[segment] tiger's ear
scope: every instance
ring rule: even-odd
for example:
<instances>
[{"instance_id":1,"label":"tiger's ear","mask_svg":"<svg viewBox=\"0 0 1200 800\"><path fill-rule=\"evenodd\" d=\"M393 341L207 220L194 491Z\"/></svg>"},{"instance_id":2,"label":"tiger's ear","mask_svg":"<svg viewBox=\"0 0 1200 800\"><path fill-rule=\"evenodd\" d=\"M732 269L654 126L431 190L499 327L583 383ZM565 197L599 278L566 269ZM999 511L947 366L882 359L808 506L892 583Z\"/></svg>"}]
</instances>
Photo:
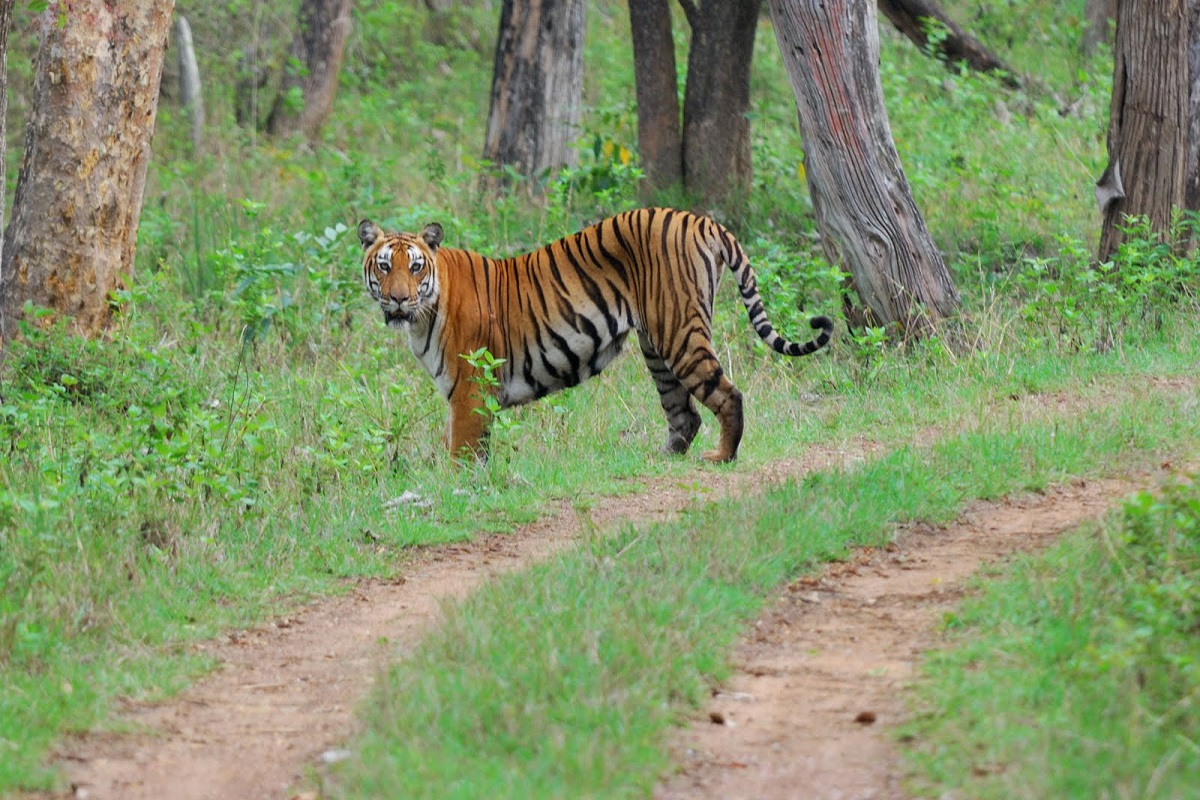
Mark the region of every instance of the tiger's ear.
<instances>
[{"instance_id":1,"label":"tiger's ear","mask_svg":"<svg viewBox=\"0 0 1200 800\"><path fill-rule=\"evenodd\" d=\"M378 238L381 233L380 229L373 222L368 219L363 219L358 226L358 236L364 249L370 247Z\"/></svg>"},{"instance_id":2,"label":"tiger's ear","mask_svg":"<svg viewBox=\"0 0 1200 800\"><path fill-rule=\"evenodd\" d=\"M443 239L443 227L439 224L435 222L429 224L422 230L421 235L422 240L428 245L433 252L437 251Z\"/></svg>"}]
</instances>

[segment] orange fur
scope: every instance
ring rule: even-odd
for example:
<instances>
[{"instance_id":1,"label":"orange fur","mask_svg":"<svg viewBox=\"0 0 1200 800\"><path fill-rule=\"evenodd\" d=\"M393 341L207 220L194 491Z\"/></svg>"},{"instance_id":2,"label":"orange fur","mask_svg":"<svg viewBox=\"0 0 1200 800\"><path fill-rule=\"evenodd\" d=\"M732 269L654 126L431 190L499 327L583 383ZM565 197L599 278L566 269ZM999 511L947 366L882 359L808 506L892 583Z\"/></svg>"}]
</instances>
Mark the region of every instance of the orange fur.
<instances>
[{"instance_id":1,"label":"orange fur","mask_svg":"<svg viewBox=\"0 0 1200 800\"><path fill-rule=\"evenodd\" d=\"M669 209L643 209L624 213L526 255L495 260L470 251L441 247L442 229L433 223L419 234L385 233L365 219L358 229L364 249L363 278L391 326L408 329L411 349L429 372L450 406L446 440L451 452L485 454L486 419L474 368L460 356L485 347L496 359L505 359L496 393L501 407L520 404L579 383L602 370L619 352L630 332L636 333L669 422L665 451L681 453L687 450L700 424L693 397L714 412L722 428L719 446L704 457L720 462L735 459L742 434L742 396L724 374L711 343L711 322L714 297L724 266L734 271L752 324L761 337L777 351L792 356L812 353L829 341L832 324L822 316L811 321L820 336L801 346L778 335L767 320L745 252L727 230L708 218Z\"/></svg>"}]
</instances>

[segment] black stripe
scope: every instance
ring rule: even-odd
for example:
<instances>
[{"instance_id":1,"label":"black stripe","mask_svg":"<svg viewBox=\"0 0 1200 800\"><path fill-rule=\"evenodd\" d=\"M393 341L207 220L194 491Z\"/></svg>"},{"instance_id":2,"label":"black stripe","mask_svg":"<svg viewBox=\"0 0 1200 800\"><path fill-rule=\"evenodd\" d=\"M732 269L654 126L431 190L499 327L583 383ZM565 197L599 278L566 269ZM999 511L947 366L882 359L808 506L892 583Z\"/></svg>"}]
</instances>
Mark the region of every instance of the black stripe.
<instances>
[{"instance_id":1,"label":"black stripe","mask_svg":"<svg viewBox=\"0 0 1200 800\"><path fill-rule=\"evenodd\" d=\"M604 316L610 336L615 337L619 328L617 319L609 312L610 304L599 285L586 271L585 262L581 261L565 244L563 248L570 263L576 271L579 281L588 297ZM598 334L593 337L598 345L600 340ZM578 254L584 255L581 249Z\"/></svg>"},{"instance_id":2,"label":"black stripe","mask_svg":"<svg viewBox=\"0 0 1200 800\"><path fill-rule=\"evenodd\" d=\"M606 250L603 243L604 225L611 224L616 227L615 221L612 218L601 223L594 228L596 234L593 239L601 256L605 262L617 272L622 282L627 286L628 284L628 276L624 264L617 258ZM594 253L589 253L593 260L599 262Z\"/></svg>"},{"instance_id":3,"label":"black stripe","mask_svg":"<svg viewBox=\"0 0 1200 800\"><path fill-rule=\"evenodd\" d=\"M566 386L573 386L578 385L581 379L579 373L579 369L581 362L578 356L568 345L567 341L551 328L547 332L557 345L558 351L565 355L570 366L570 372L562 377ZM546 361L545 356L542 361Z\"/></svg>"}]
</instances>

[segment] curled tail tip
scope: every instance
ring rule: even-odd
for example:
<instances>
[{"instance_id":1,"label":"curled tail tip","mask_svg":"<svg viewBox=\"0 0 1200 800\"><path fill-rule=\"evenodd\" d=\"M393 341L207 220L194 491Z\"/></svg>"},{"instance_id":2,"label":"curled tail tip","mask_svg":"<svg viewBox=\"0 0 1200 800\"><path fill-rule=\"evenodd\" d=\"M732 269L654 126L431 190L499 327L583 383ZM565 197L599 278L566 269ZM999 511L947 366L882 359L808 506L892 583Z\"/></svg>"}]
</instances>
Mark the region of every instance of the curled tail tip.
<instances>
[{"instance_id":1,"label":"curled tail tip","mask_svg":"<svg viewBox=\"0 0 1200 800\"><path fill-rule=\"evenodd\" d=\"M810 323L811 327L815 330L819 330L820 332L816 340L816 347L820 348L826 345L831 339L834 327L834 324L831 318L822 315L813 318Z\"/></svg>"},{"instance_id":2,"label":"curled tail tip","mask_svg":"<svg viewBox=\"0 0 1200 800\"><path fill-rule=\"evenodd\" d=\"M803 344L788 342L779 337L772 344L777 351L785 355L794 356L803 356L812 354L826 346L831 340L834 326L833 321L827 316L817 316L810 320L810 328L821 331L815 338L808 342Z\"/></svg>"}]
</instances>

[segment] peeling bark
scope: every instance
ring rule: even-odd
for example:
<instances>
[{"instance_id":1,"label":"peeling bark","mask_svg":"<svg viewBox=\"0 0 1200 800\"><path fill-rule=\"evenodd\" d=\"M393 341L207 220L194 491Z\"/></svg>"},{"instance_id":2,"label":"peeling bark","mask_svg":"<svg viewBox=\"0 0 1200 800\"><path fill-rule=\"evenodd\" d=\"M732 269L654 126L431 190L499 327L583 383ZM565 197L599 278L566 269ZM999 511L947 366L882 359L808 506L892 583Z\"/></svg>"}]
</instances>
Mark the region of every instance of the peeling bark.
<instances>
[{"instance_id":1,"label":"peeling bark","mask_svg":"<svg viewBox=\"0 0 1200 800\"><path fill-rule=\"evenodd\" d=\"M874 325L897 326L905 332L919 335L928 331L932 322L955 314L960 302L946 265L931 238L911 194L891 135L878 73L879 45L875 5L868 0L768 0L778 41L797 101L809 184L824 248L833 263L844 265Z\"/></svg>"},{"instance_id":2,"label":"peeling bark","mask_svg":"<svg viewBox=\"0 0 1200 800\"><path fill-rule=\"evenodd\" d=\"M1118 168L1123 181L1123 196L1111 196L1105 207L1098 254L1100 260L1109 260L1125 238L1120 228L1128 215L1147 217L1152 230L1165 236L1170 233L1173 213L1180 209L1197 210L1197 117L1193 111L1200 102L1195 65L1200 59L1196 52L1200 45L1200 0L1130 0L1119 3L1114 52L1114 73L1108 136L1109 164L1098 188L1103 189Z\"/></svg>"},{"instance_id":3,"label":"peeling bark","mask_svg":"<svg viewBox=\"0 0 1200 800\"><path fill-rule=\"evenodd\" d=\"M483 157L496 165L509 165L526 178L537 176L548 170L575 163L577 155L570 145L579 134L583 71L583 40L586 22L584 0L504 0L497 44L489 115ZM492 181L494 189L506 183L500 179Z\"/></svg>"},{"instance_id":4,"label":"peeling bark","mask_svg":"<svg viewBox=\"0 0 1200 800\"><path fill-rule=\"evenodd\" d=\"M56 1L40 16L41 42L34 64L33 100L0 277L0 338L12 335L26 300L55 312L46 321L62 316L71 318L76 331L91 335L103 329L110 318L109 296L133 269L136 235L155 119L166 38L173 6L172 0L74 0L66 5Z\"/></svg>"}]
</instances>

